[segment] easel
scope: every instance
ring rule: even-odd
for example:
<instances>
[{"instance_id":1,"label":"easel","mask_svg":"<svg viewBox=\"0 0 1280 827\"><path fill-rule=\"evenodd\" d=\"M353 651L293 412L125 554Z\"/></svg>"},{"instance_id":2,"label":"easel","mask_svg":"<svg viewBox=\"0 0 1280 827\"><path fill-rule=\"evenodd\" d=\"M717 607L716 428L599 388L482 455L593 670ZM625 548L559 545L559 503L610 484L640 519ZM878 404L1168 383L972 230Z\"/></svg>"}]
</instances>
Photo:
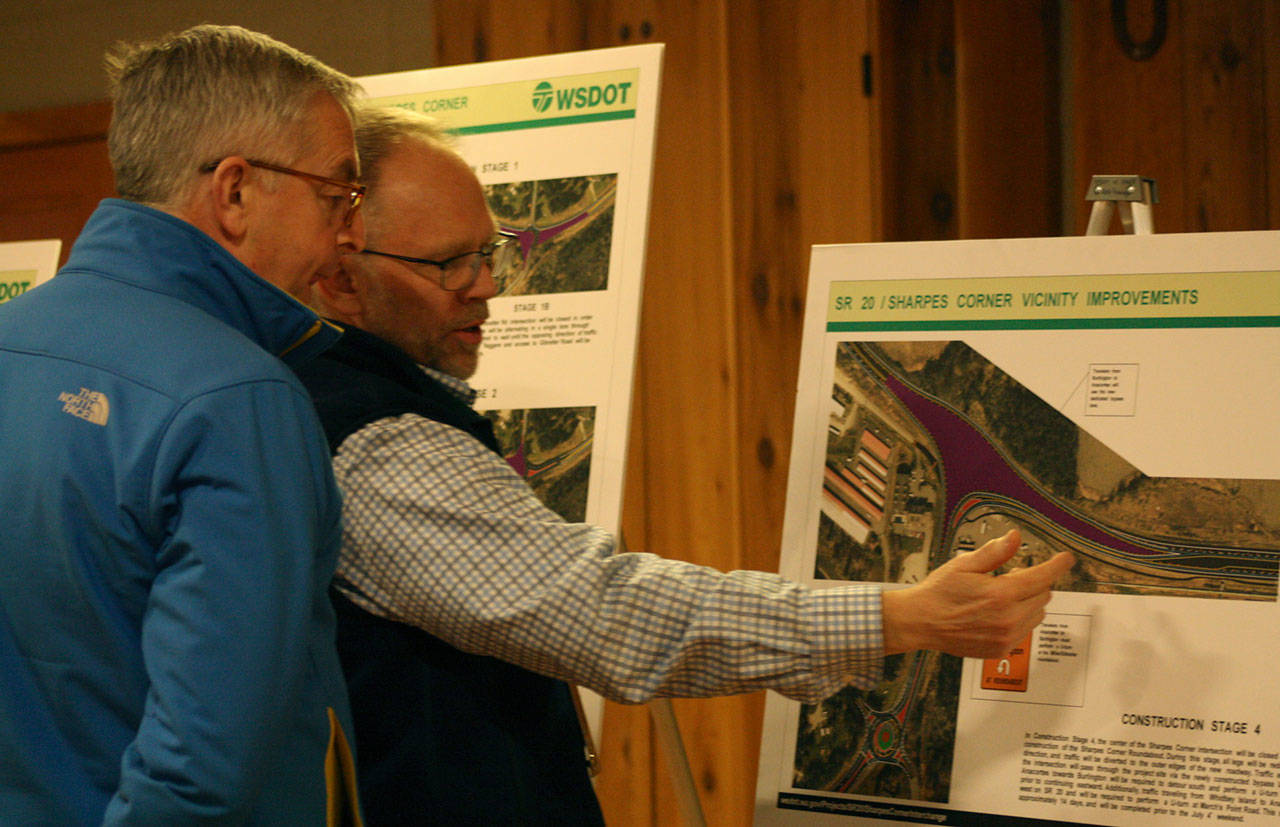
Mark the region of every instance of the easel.
<instances>
[{"instance_id":1,"label":"easel","mask_svg":"<svg viewBox=\"0 0 1280 827\"><path fill-rule=\"evenodd\" d=\"M1158 202L1155 180L1137 175L1093 175L1085 200L1094 202L1085 235L1107 235L1114 212L1119 212L1123 233L1144 235L1153 234L1152 205Z\"/></svg>"},{"instance_id":2,"label":"easel","mask_svg":"<svg viewBox=\"0 0 1280 827\"><path fill-rule=\"evenodd\" d=\"M705 822L693 777L670 700L665 698L650 702L648 706L660 748L670 772L678 807L685 825L689 827L705 827Z\"/></svg>"},{"instance_id":3,"label":"easel","mask_svg":"<svg viewBox=\"0 0 1280 827\"><path fill-rule=\"evenodd\" d=\"M657 699L647 704L661 752L669 768L677 804L683 823L691 827L705 827L706 822L702 812L693 777L670 699ZM574 686L572 695L584 737L584 750L589 773L593 778L600 770L599 758L579 693L579 688Z\"/></svg>"}]
</instances>

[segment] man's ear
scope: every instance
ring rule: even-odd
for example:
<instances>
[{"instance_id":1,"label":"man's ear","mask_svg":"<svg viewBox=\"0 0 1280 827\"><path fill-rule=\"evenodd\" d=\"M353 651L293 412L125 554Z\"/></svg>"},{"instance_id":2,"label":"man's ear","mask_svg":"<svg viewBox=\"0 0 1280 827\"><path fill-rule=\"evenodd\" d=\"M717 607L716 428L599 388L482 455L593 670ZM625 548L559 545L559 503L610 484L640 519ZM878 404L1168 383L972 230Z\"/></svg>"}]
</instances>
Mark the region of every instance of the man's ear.
<instances>
[{"instance_id":1,"label":"man's ear","mask_svg":"<svg viewBox=\"0 0 1280 827\"><path fill-rule=\"evenodd\" d=\"M363 319L365 307L365 284L360 280L366 276L358 270L361 265L353 260L357 254L348 253L340 256L340 264L334 272L319 277L312 285L315 302L328 315L338 320L359 325Z\"/></svg>"},{"instance_id":2,"label":"man's ear","mask_svg":"<svg viewBox=\"0 0 1280 827\"><path fill-rule=\"evenodd\" d=\"M258 194L254 188L249 186L250 170L246 160L238 156L230 156L223 159L212 172L211 185L208 193L210 213L216 227L227 241L234 245L243 242L249 231L249 216L254 200Z\"/></svg>"}]
</instances>

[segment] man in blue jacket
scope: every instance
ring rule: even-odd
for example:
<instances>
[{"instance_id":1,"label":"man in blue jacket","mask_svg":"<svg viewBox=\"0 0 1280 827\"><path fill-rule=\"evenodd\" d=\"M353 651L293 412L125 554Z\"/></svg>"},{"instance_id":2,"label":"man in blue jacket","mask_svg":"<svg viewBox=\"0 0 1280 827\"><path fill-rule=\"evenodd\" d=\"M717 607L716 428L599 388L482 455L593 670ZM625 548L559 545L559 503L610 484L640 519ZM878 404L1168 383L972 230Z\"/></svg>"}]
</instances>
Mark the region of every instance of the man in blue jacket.
<instances>
[{"instance_id":1,"label":"man in blue jacket","mask_svg":"<svg viewBox=\"0 0 1280 827\"><path fill-rule=\"evenodd\" d=\"M307 396L286 365L307 360L337 335L295 298L364 242L350 114L356 88L349 78L275 40L234 27L199 26L155 43L120 47L108 56L115 107L108 142L119 198L104 200L87 224L54 280L0 307L0 495L7 516L0 537L0 822L8 824L310 824L359 822L347 741L349 710L333 644L334 620L326 593L338 548L340 506L323 437Z\"/></svg>"}]
</instances>

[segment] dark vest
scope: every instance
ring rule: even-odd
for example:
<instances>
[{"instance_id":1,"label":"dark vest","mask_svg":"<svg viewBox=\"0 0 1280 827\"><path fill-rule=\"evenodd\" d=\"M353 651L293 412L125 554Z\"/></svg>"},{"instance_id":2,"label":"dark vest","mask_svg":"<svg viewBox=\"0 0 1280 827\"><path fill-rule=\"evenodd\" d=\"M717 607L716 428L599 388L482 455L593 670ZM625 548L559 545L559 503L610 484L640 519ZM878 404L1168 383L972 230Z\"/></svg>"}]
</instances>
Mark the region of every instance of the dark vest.
<instances>
[{"instance_id":1,"label":"dark vest","mask_svg":"<svg viewBox=\"0 0 1280 827\"><path fill-rule=\"evenodd\" d=\"M604 824L586 769L581 731L568 685L493 658L463 652L419 629L371 615L334 591L333 600L338 618L338 648L350 693L355 727L360 793L369 826L422 824ZM333 452L346 437L377 419L413 412L467 432L496 452L498 448L490 422L429 377L399 349L359 329L348 327L339 343L298 371L313 398Z\"/></svg>"}]
</instances>

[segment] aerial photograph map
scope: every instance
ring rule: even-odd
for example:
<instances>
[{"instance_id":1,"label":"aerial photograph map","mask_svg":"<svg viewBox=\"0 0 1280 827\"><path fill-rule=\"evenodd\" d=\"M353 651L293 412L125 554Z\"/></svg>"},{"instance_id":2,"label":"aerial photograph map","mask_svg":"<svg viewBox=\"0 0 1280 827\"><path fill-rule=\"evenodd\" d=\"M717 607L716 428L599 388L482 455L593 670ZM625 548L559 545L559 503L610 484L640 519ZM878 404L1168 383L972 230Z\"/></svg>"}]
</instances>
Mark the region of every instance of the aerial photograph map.
<instances>
[{"instance_id":1,"label":"aerial photograph map","mask_svg":"<svg viewBox=\"0 0 1280 827\"><path fill-rule=\"evenodd\" d=\"M1280 558L1280 480L1153 478L1145 475L965 343L957 341L908 342L844 342L837 347L814 574L819 579L913 583L957 553L969 551L1017 526L1024 544L1009 566L1032 565L1063 549L1074 553L1077 565L1055 587L1061 591L1275 602ZM799 788L936 802L948 802L962 660L934 652L921 652L887 659L885 681L867 693L846 688L822 703L800 707L793 784Z\"/></svg>"},{"instance_id":2,"label":"aerial photograph map","mask_svg":"<svg viewBox=\"0 0 1280 827\"><path fill-rule=\"evenodd\" d=\"M586 515L595 415L593 406L519 410L496 410L485 413L493 423L496 437L507 461L529 484L543 504L570 522L584 522Z\"/></svg>"},{"instance_id":3,"label":"aerial photograph map","mask_svg":"<svg viewBox=\"0 0 1280 827\"><path fill-rule=\"evenodd\" d=\"M617 187L617 174L607 174L490 185L486 187L486 198L501 230L514 233L521 252L520 263L498 279L499 296L516 296L602 290L607 289L610 253Z\"/></svg>"}]
</instances>

